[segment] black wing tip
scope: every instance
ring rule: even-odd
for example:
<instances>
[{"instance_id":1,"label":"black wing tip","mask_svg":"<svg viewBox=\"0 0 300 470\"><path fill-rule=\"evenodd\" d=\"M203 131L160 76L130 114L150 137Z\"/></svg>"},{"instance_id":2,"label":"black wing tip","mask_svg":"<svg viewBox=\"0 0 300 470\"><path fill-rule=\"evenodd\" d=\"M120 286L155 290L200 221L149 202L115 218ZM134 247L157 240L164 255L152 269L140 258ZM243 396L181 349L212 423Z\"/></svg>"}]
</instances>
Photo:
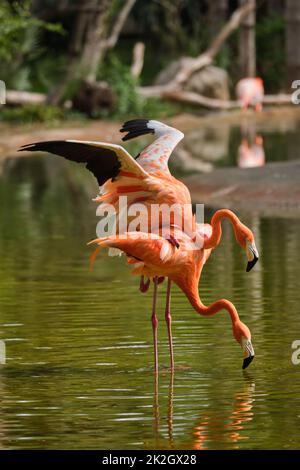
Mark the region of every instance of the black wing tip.
<instances>
[{"instance_id":1,"label":"black wing tip","mask_svg":"<svg viewBox=\"0 0 300 470\"><path fill-rule=\"evenodd\" d=\"M134 120L127 121L123 124L121 130L120 128L120 132L124 133L124 132L128 133L121 139L124 141L126 141L136 137L152 133L153 135L154 133L154 129L148 127L149 120L147 119L132 119Z\"/></svg>"},{"instance_id":2,"label":"black wing tip","mask_svg":"<svg viewBox=\"0 0 300 470\"><path fill-rule=\"evenodd\" d=\"M27 144L22 146L17 150L18 152L23 151L35 151L39 150L38 146L35 144Z\"/></svg>"},{"instance_id":3,"label":"black wing tip","mask_svg":"<svg viewBox=\"0 0 300 470\"><path fill-rule=\"evenodd\" d=\"M19 151L49 151L47 147L49 147L49 145L58 144L66 141L60 141L54 140L52 141L43 141L26 144L22 145L18 150Z\"/></svg>"}]
</instances>

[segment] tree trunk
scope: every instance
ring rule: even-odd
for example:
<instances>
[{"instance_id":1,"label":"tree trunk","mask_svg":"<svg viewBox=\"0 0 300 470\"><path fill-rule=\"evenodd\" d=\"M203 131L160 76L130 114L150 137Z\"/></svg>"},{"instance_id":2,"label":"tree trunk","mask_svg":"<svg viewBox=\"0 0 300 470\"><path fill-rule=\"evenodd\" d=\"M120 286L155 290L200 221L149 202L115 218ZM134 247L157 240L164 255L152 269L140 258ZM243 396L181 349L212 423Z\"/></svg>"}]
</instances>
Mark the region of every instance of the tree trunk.
<instances>
[{"instance_id":1,"label":"tree trunk","mask_svg":"<svg viewBox=\"0 0 300 470\"><path fill-rule=\"evenodd\" d=\"M133 59L130 71L131 71L131 74L134 79L138 79L140 77L143 67L144 63L145 45L143 42L137 42L134 47L133 50Z\"/></svg>"},{"instance_id":2,"label":"tree trunk","mask_svg":"<svg viewBox=\"0 0 300 470\"><path fill-rule=\"evenodd\" d=\"M281 15L283 15L284 11L284 5L283 5L285 0L267 0L267 6L268 12L269 14L273 14L275 13Z\"/></svg>"},{"instance_id":3,"label":"tree trunk","mask_svg":"<svg viewBox=\"0 0 300 470\"><path fill-rule=\"evenodd\" d=\"M116 17L110 34L108 34L108 18L112 7L114 6L112 0L84 0L77 12L77 18L70 43L69 54L69 59L64 77L55 90L49 94L48 102L55 105L60 104L70 84L77 81L95 82L97 77L97 72L104 55L107 50L114 47L118 40L120 34L127 18L136 0L128 0L124 1L122 6Z\"/></svg>"},{"instance_id":4,"label":"tree trunk","mask_svg":"<svg viewBox=\"0 0 300 470\"><path fill-rule=\"evenodd\" d=\"M96 12L90 12L85 42L83 47L81 59L79 66L80 67L79 74L84 76L89 81L95 81L97 73L98 65L102 60L105 48L105 43L107 24L107 16L109 12L109 0L94 0L94 5L97 10Z\"/></svg>"},{"instance_id":5,"label":"tree trunk","mask_svg":"<svg viewBox=\"0 0 300 470\"><path fill-rule=\"evenodd\" d=\"M255 14L255 7L243 20L241 24L239 49L240 69L241 77L256 77L256 53L255 34L256 12ZM239 0L240 6L244 5L251 2L255 5L255 0Z\"/></svg>"},{"instance_id":6,"label":"tree trunk","mask_svg":"<svg viewBox=\"0 0 300 470\"><path fill-rule=\"evenodd\" d=\"M217 35L224 23L226 22L228 10L228 0L219 0L217 1L209 1L208 6L208 19L210 36L211 38Z\"/></svg>"},{"instance_id":7,"label":"tree trunk","mask_svg":"<svg viewBox=\"0 0 300 470\"><path fill-rule=\"evenodd\" d=\"M300 0L286 0L286 13L285 11L286 20L286 69L288 85L290 87L292 81L300 78L300 50L299 46L300 36Z\"/></svg>"}]
</instances>

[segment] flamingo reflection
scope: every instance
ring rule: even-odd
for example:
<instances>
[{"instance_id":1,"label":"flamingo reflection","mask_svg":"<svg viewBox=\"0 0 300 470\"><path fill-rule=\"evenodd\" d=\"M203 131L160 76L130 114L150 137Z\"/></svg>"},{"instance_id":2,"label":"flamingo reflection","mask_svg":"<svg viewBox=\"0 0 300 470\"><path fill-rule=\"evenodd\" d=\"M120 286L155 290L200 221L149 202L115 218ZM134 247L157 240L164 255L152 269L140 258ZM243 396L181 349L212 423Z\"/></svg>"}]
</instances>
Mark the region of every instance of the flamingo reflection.
<instances>
[{"instance_id":1,"label":"flamingo reflection","mask_svg":"<svg viewBox=\"0 0 300 470\"><path fill-rule=\"evenodd\" d=\"M241 168L248 168L259 167L264 166L265 162L265 155L262 136L258 135L255 135L254 139L250 139L246 137L243 138L241 144L238 149L238 166Z\"/></svg>"},{"instance_id":2,"label":"flamingo reflection","mask_svg":"<svg viewBox=\"0 0 300 470\"><path fill-rule=\"evenodd\" d=\"M158 395L158 378L156 373L154 392L154 418L156 443L159 442L160 448L177 448L199 450L203 450L209 448L209 442L218 442L228 444L231 449L238 449L240 441L250 438L244 434L246 424L253 420L253 397L255 386L253 379L244 372L244 382L241 389L234 393L232 410L228 411L227 415L220 417L216 411L212 409L206 412L200 417L192 428L189 434L192 437L187 441L179 443L175 443L173 422L174 420L174 373L170 373L170 378L168 400L167 421L168 437L167 442L163 440L161 436L159 408L158 404L159 400Z\"/></svg>"}]
</instances>

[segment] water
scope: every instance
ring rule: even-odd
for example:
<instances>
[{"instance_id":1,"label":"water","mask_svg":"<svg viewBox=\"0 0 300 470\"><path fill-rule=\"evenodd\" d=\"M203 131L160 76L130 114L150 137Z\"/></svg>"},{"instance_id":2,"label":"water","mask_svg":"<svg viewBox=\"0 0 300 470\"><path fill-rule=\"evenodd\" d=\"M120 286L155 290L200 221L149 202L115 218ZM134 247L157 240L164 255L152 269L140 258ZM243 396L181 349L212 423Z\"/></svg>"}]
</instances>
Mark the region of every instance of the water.
<instances>
[{"instance_id":1,"label":"water","mask_svg":"<svg viewBox=\"0 0 300 470\"><path fill-rule=\"evenodd\" d=\"M278 161L299 159L300 133L300 115L298 110L295 106L293 110L281 110L273 111L269 109L257 116L252 114L243 116L232 113L224 113L223 117L212 114L202 121L193 120L185 124L185 138L182 144L185 154L177 150L176 158L171 159L171 168L184 173L194 173L195 169L207 171L214 167L235 166L259 166L264 163ZM238 153L242 143L246 141L251 148L259 137L258 155L253 148L242 160Z\"/></svg>"},{"instance_id":2,"label":"water","mask_svg":"<svg viewBox=\"0 0 300 470\"><path fill-rule=\"evenodd\" d=\"M300 339L299 290L300 221L290 219L266 219L242 213L243 220L254 229L262 259L251 273L245 273L246 258L234 241L230 226L225 225L222 243L211 257L204 270L200 292L206 304L225 296L234 302L242 319L251 328L256 357L248 370L242 371L242 352L232 338L230 322L225 311L208 320L197 315L179 290L174 288L172 302L174 343L176 367L173 377L168 370L168 346L163 314L165 286L160 286L159 313L159 350L160 372L156 382L153 371L152 332L150 323L151 293L143 295L138 292L138 279L131 276L124 260L108 258L101 253L91 274L88 269L89 248L84 243L94 237L96 224L95 207L90 198L97 190L85 170L62 160L48 156L5 160L0 181L0 338L6 342L7 364L0 366L0 448L5 449L119 449L249 449L300 448L300 367L291 363L292 341Z\"/></svg>"}]
</instances>

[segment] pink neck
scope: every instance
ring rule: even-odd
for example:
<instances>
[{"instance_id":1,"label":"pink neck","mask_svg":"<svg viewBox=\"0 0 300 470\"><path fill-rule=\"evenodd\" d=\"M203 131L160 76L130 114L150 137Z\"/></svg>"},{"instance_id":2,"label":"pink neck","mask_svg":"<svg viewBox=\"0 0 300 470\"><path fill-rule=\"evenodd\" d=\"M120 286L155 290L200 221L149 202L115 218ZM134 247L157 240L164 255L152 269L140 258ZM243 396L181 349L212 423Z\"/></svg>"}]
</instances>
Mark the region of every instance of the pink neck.
<instances>
[{"instance_id":1,"label":"pink neck","mask_svg":"<svg viewBox=\"0 0 300 470\"><path fill-rule=\"evenodd\" d=\"M227 311L231 318L232 324L233 324L240 320L238 314L234 306L231 302L226 299L222 299L215 302L207 306L203 305L198 295L199 301L189 298L190 302L196 311L198 313L204 316L208 317L213 316L223 309Z\"/></svg>"},{"instance_id":2,"label":"pink neck","mask_svg":"<svg viewBox=\"0 0 300 470\"><path fill-rule=\"evenodd\" d=\"M222 233L221 224L221 220L224 218L229 219L235 229L240 222L237 216L231 211L227 209L222 209L217 211L216 211L211 220L212 232L211 236L207 239L205 239L204 244L204 249L208 249L216 247L220 242L221 237Z\"/></svg>"},{"instance_id":3,"label":"pink neck","mask_svg":"<svg viewBox=\"0 0 300 470\"><path fill-rule=\"evenodd\" d=\"M213 303L206 307L202 302L199 295L197 283L192 286L180 286L186 295L189 301L197 313L198 313L206 317L209 317L213 316L223 309L227 311L230 316L233 326L236 322L240 321L239 316L236 309L232 303L226 299L222 299L217 301Z\"/></svg>"}]
</instances>

